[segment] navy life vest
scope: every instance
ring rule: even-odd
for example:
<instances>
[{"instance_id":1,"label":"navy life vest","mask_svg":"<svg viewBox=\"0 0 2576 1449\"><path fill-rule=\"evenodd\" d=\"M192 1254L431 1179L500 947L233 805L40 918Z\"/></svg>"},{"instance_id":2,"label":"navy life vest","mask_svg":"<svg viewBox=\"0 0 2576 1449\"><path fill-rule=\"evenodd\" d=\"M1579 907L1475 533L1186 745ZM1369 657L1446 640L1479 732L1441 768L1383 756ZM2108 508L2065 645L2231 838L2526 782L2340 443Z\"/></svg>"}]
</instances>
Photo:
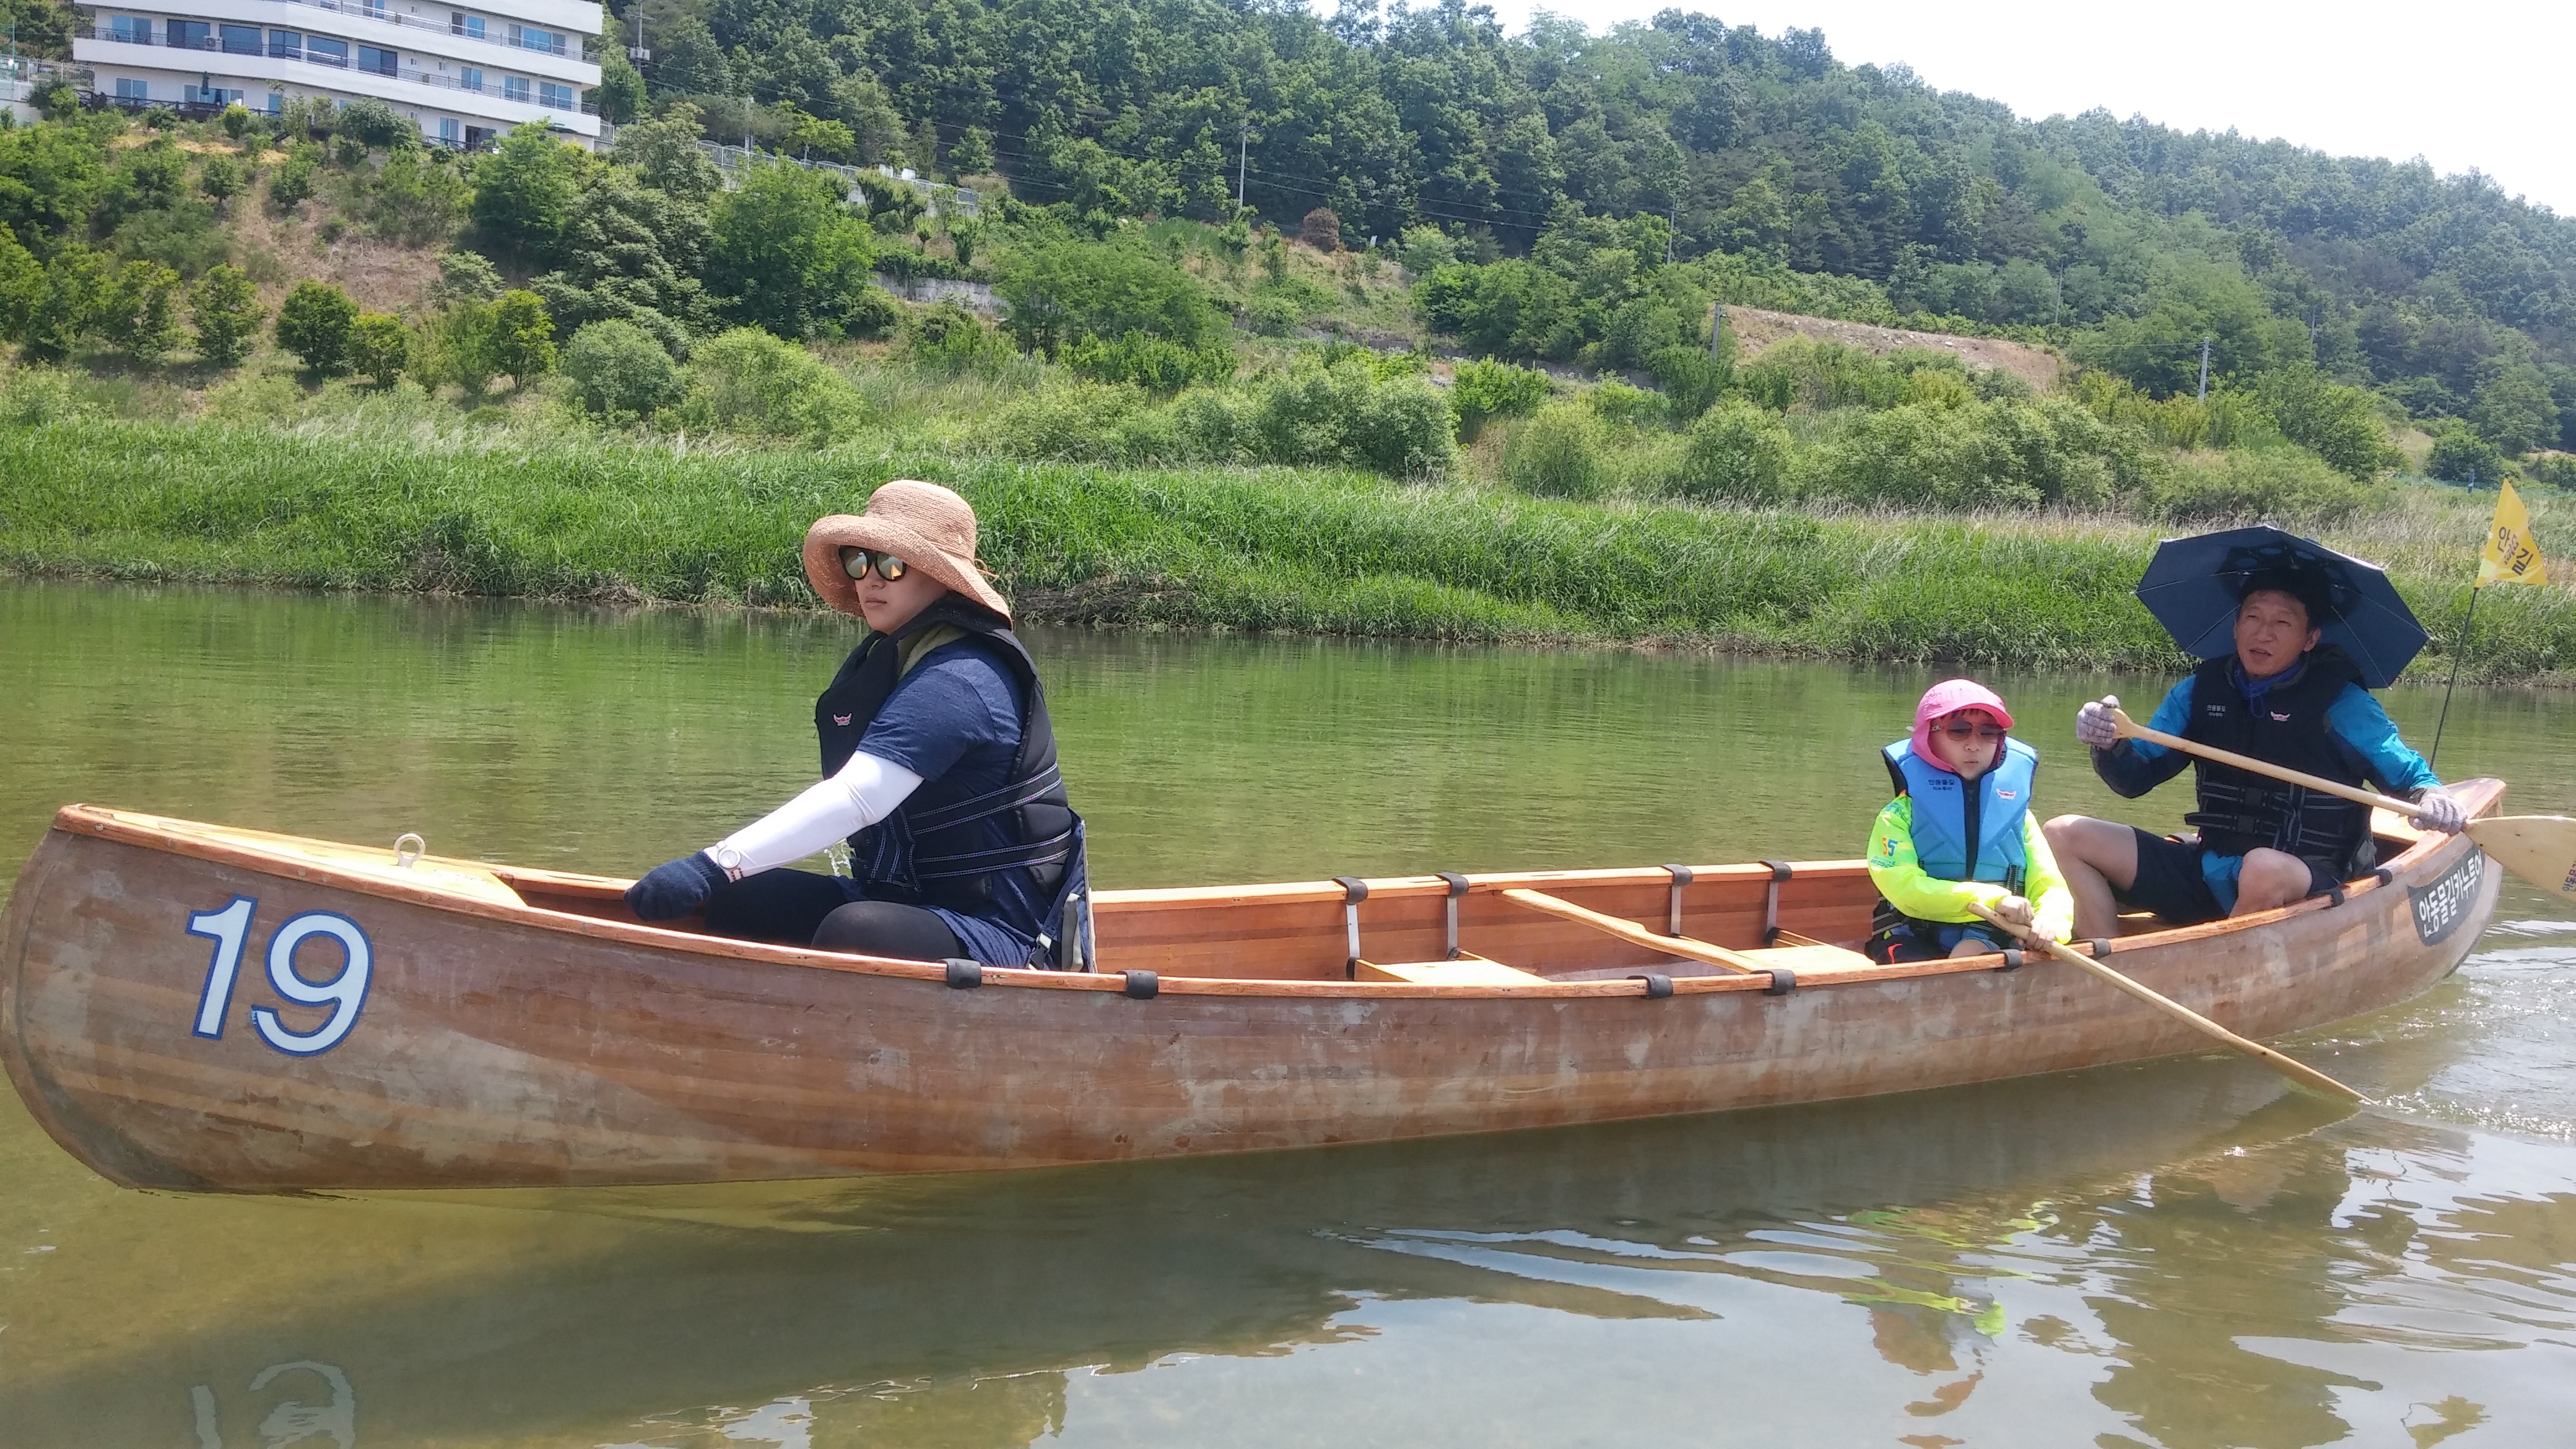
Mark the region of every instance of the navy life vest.
<instances>
[{"instance_id":1,"label":"navy life vest","mask_svg":"<svg viewBox=\"0 0 2576 1449\"><path fill-rule=\"evenodd\" d=\"M888 817L849 836L853 871L871 899L940 907L971 915L990 915L997 873L1018 868L1032 872L1041 910L1041 964L1054 964L1055 944L1066 937L1062 916L1067 894L1081 887L1084 871L1081 820L1071 807L1057 764L1054 735L1033 661L1001 616L954 595L935 601L891 636L872 633L853 650L815 704L823 775L833 776L846 764L899 681L899 644L939 624L953 625L1017 679L1023 699L1020 738L1008 780L1002 787L966 798L942 780L926 780ZM995 848L975 826L999 817L1009 842Z\"/></svg>"},{"instance_id":2,"label":"navy life vest","mask_svg":"<svg viewBox=\"0 0 2576 1449\"><path fill-rule=\"evenodd\" d=\"M1910 738L1893 742L1882 751L1895 791L1911 798L1912 836L1918 862L1927 874L1940 879L1997 883L2019 894L2028 868L2023 829L2032 796L2038 754L2030 745L2006 736L2002 757L1973 783L1915 754Z\"/></svg>"},{"instance_id":3,"label":"navy life vest","mask_svg":"<svg viewBox=\"0 0 2576 1449\"><path fill-rule=\"evenodd\" d=\"M2328 724L2327 711L2360 671L2338 647L2324 646L2309 653L2301 677L2267 691L2250 707L2233 678L2233 655L2206 661L2194 670L2190 718L2179 734L2187 739L2343 783L2365 784L2366 762ZM2259 847L2280 850L2322 866L2338 880L2368 869L2375 858L2367 807L2212 762L2195 760L2198 809L2185 818L2211 853L2234 856Z\"/></svg>"}]
</instances>

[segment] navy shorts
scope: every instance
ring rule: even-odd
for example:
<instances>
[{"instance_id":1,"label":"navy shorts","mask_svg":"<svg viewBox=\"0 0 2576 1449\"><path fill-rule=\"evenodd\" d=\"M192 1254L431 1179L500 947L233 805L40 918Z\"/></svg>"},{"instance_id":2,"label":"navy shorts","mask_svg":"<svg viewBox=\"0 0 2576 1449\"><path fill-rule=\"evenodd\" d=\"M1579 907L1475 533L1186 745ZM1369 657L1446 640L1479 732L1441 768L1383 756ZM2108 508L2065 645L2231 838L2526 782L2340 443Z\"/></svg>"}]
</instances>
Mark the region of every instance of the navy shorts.
<instances>
[{"instance_id":1,"label":"navy shorts","mask_svg":"<svg viewBox=\"0 0 2576 1449\"><path fill-rule=\"evenodd\" d=\"M2179 840L2138 829L2136 833L2137 872L2129 888L2114 888L2114 897L2125 909L2149 911L2170 924L2187 926L2228 916L2235 903L2235 881L2242 857L2212 857L2199 842ZM2327 893L2340 884L2332 871L2309 859L2310 895Z\"/></svg>"}]
</instances>

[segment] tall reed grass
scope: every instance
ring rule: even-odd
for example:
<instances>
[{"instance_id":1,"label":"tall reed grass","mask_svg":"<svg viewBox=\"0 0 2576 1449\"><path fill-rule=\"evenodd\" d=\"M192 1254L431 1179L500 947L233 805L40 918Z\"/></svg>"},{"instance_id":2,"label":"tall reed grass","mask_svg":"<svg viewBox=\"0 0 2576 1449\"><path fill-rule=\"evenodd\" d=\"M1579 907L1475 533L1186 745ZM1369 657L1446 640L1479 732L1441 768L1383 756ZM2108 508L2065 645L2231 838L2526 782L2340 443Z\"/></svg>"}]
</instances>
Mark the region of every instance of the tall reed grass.
<instances>
[{"instance_id":1,"label":"tall reed grass","mask_svg":"<svg viewBox=\"0 0 2576 1449\"><path fill-rule=\"evenodd\" d=\"M2171 670L2185 661L2131 595L2158 530L2123 516L2069 513L1926 514L1551 500L1466 484L1397 484L1370 473L1269 468L1123 469L883 450L721 452L506 429L435 427L394 412L384 420L292 429L87 418L0 430L0 565L14 570L375 589L811 607L796 543L816 515L855 509L881 480L925 476L958 487L979 509L984 556L1026 615L1099 625L1319 632L1452 639L1655 643L1848 659ZM2417 671L2440 675L2491 500L2435 489L2397 489L2400 504L2326 530L2328 542L2385 561L2437 638ZM2481 606L2471 678L2576 682L2576 590L2495 589ZM2546 545L2566 515L2540 497L2534 523Z\"/></svg>"}]
</instances>

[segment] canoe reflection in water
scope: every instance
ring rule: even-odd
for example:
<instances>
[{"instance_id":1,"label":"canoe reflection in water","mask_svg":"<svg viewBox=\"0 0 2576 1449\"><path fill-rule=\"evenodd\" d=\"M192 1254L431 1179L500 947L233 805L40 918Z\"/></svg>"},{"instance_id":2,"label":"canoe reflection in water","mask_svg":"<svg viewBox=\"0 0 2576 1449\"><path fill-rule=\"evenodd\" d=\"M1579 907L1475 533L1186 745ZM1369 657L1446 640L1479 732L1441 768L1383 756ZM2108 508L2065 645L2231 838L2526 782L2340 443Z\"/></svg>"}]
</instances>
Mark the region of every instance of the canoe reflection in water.
<instances>
[{"instance_id":1,"label":"canoe reflection in water","mask_svg":"<svg viewBox=\"0 0 2576 1449\"><path fill-rule=\"evenodd\" d=\"M2323 1443L2341 1437L2361 1376L2324 1365L2380 1311L2402 1318L2408 1279L2492 1276L2472 1260L2511 1250L2466 1241L2490 1216L2523 1214L2514 1243L2576 1233L2576 1197L2442 1206L2436 1168L2467 1142L2289 1095L2258 1066L2201 1059L1854 1103L1500 1137L1091 1169L806 1184L254 1200L117 1194L101 1213L186 1213L223 1245L179 1301L70 1260L11 1326L11 1371L0 1392L13 1446L168 1442L197 1385L221 1393L205 1444L280 1443L279 1395L317 1407L323 1380L309 1371L236 1394L270 1366L328 1364L352 1385L357 1444L1024 1443L1053 1433L1134 1441L1480 1442L1507 1407L1532 1442L1570 1442L1599 1414L1627 1415L1623 1442L1667 1442L1718 1421L1747 1443L1770 1415L1834 1442L2023 1422L2051 1424L2050 1441ZM1481 1334L1481 1352L1445 1351L1442 1371L1401 1387L1407 1334ZM2355 1161L2422 1178L2395 1202L2356 1209ZM47 1317L91 1311L110 1287L123 1294L112 1348ZM2527 1285L2533 1320L2576 1318L2576 1297ZM1333 1345L1373 1337L1368 1366L1342 1363ZM1211 1402L1255 1417L1213 1433Z\"/></svg>"}]
</instances>

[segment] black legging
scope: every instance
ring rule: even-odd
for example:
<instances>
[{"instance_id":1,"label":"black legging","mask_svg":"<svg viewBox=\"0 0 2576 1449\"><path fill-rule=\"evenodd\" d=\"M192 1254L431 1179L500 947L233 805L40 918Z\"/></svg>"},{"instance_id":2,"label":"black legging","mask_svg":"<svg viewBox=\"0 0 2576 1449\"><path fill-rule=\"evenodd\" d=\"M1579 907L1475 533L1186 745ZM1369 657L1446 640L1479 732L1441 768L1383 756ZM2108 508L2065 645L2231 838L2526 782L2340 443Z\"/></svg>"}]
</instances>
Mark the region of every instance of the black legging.
<instances>
[{"instance_id":1,"label":"black legging","mask_svg":"<svg viewBox=\"0 0 2576 1449\"><path fill-rule=\"evenodd\" d=\"M839 878L790 869L775 869L715 888L705 906L707 930L715 935L910 960L940 960L963 955L963 947L945 921L927 908L882 901L851 900L849 884Z\"/></svg>"}]
</instances>

